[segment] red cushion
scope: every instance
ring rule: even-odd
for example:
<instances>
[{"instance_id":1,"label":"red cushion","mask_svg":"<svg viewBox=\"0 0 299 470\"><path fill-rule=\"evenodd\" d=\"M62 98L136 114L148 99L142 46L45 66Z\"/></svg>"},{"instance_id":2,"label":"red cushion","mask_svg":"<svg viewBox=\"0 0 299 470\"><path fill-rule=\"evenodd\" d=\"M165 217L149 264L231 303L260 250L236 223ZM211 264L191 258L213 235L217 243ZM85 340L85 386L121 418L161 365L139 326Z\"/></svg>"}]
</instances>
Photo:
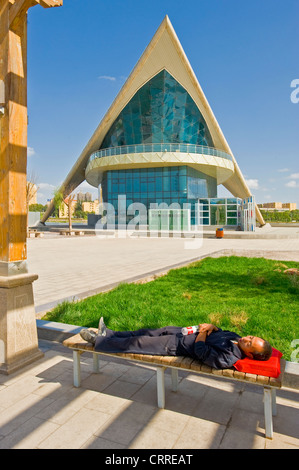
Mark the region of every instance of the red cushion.
<instances>
[{"instance_id":1,"label":"red cushion","mask_svg":"<svg viewBox=\"0 0 299 470\"><path fill-rule=\"evenodd\" d=\"M234 366L238 371L250 373L264 376L277 378L280 374L280 359L283 354L279 351L272 347L272 355L269 360L263 361L256 360L248 358L247 357L243 359L237 361Z\"/></svg>"}]
</instances>

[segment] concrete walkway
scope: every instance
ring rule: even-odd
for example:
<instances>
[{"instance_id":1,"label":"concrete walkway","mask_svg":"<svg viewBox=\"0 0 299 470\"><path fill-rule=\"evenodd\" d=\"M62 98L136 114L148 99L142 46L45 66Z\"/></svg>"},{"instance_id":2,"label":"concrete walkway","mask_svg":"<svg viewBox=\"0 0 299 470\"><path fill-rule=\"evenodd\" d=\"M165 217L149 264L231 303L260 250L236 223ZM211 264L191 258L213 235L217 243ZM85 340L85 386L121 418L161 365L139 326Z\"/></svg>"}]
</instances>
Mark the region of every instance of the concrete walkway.
<instances>
[{"instance_id":1,"label":"concrete walkway","mask_svg":"<svg viewBox=\"0 0 299 470\"><path fill-rule=\"evenodd\" d=\"M44 353L44 357L20 371L8 376L0 375L0 449L7 449L94 449L116 449L135 449L228 449L283 448L294 449L299 447L298 410L299 390L284 388L277 392L277 415L273 420L275 437L271 440L264 438L264 418L261 388L251 384L236 384L231 381L181 372L179 387L177 393L171 392L170 377L166 372L166 407L163 411L157 407L155 372L151 365L143 366L105 357L101 362L100 374L92 373L92 356L87 354L82 355L82 386L78 388L73 387L71 353L58 342L40 339L40 347ZM219 255L219 250L237 250L235 254L245 254L280 259L292 259L299 261L299 239L222 239L204 239L201 246L192 241L187 245L184 239L100 239L91 236L71 238L50 236L40 239L28 239L28 256L30 272L39 274L39 278L34 285L35 301L37 308L37 318L43 310L64 298L80 297L92 292L105 290L119 282L144 277L210 254Z\"/></svg>"},{"instance_id":2,"label":"concrete walkway","mask_svg":"<svg viewBox=\"0 0 299 470\"><path fill-rule=\"evenodd\" d=\"M156 395L155 371L150 367L135 365L119 360L102 360L99 374L92 373L92 355L82 355L82 386L76 389L72 384L72 354L59 343L40 341L40 346L45 354L44 358L10 376L0 376L0 449L116 449L115 456L119 449L152 449L177 449L299 449L298 408L299 390L283 389L277 392L277 416L273 418L274 436L272 440L264 438L263 394L261 388L251 384L238 384L213 378L181 372L178 392L171 392L170 375L166 374L166 409L157 408Z\"/></svg>"}]
</instances>

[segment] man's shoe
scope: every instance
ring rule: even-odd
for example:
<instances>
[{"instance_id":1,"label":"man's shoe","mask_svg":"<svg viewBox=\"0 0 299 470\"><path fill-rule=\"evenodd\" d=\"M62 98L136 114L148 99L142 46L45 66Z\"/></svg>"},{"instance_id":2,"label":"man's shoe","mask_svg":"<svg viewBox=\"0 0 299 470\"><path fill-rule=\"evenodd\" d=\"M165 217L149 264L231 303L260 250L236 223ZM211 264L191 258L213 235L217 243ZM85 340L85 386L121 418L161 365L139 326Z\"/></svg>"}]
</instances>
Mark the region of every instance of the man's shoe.
<instances>
[{"instance_id":1,"label":"man's shoe","mask_svg":"<svg viewBox=\"0 0 299 470\"><path fill-rule=\"evenodd\" d=\"M106 336L106 332L107 328L104 322L103 317L101 317L99 322L98 331L98 336Z\"/></svg>"},{"instance_id":2,"label":"man's shoe","mask_svg":"<svg viewBox=\"0 0 299 470\"><path fill-rule=\"evenodd\" d=\"M92 330L86 329L82 329L80 332L80 336L86 341L92 344L95 344L97 336L96 332L95 332Z\"/></svg>"}]
</instances>

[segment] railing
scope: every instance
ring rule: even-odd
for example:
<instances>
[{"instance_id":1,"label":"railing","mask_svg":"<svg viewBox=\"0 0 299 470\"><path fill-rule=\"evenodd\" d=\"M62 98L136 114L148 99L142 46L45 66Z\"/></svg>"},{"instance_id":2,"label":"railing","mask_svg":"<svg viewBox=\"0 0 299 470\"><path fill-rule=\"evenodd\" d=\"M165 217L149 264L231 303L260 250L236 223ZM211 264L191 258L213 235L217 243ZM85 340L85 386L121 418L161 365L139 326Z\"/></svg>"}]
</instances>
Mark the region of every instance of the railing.
<instances>
[{"instance_id":1,"label":"railing","mask_svg":"<svg viewBox=\"0 0 299 470\"><path fill-rule=\"evenodd\" d=\"M147 144L140 144L123 146L113 147L108 148L99 150L94 153L90 156L89 161L90 162L98 158L119 155L136 153L153 152L172 152L191 153L209 155L224 158L228 160L232 161L232 156L221 150L211 147L192 144L187 144L183 143L179 144L173 143L151 143Z\"/></svg>"}]
</instances>

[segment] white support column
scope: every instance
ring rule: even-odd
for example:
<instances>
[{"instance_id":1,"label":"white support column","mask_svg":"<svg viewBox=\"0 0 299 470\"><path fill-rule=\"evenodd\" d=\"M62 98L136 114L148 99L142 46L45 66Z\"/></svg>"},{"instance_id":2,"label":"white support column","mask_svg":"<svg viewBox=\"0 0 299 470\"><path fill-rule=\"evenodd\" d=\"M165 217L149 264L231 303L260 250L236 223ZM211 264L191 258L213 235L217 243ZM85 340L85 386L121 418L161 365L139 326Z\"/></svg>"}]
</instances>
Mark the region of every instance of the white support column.
<instances>
[{"instance_id":1,"label":"white support column","mask_svg":"<svg viewBox=\"0 0 299 470\"><path fill-rule=\"evenodd\" d=\"M99 355L94 353L93 354L93 371L94 373L98 373L99 371Z\"/></svg>"},{"instance_id":2,"label":"white support column","mask_svg":"<svg viewBox=\"0 0 299 470\"><path fill-rule=\"evenodd\" d=\"M164 375L165 367L157 367L157 393L158 407L161 408L165 408L165 379Z\"/></svg>"},{"instance_id":3,"label":"white support column","mask_svg":"<svg viewBox=\"0 0 299 470\"><path fill-rule=\"evenodd\" d=\"M277 415L276 398L276 390L275 388L271 388L272 400L272 416L276 416Z\"/></svg>"},{"instance_id":4,"label":"white support column","mask_svg":"<svg viewBox=\"0 0 299 470\"><path fill-rule=\"evenodd\" d=\"M176 369L172 368L171 370L172 386L172 391L176 392L178 389L178 369Z\"/></svg>"},{"instance_id":5,"label":"white support column","mask_svg":"<svg viewBox=\"0 0 299 470\"><path fill-rule=\"evenodd\" d=\"M267 387L264 387L264 406L265 426L265 434L266 438L272 439L273 437L273 430L272 409L272 392L271 388Z\"/></svg>"},{"instance_id":6,"label":"white support column","mask_svg":"<svg viewBox=\"0 0 299 470\"><path fill-rule=\"evenodd\" d=\"M80 387L81 383L81 369L80 358L81 352L77 350L74 350L73 353L73 382L75 387Z\"/></svg>"}]
</instances>

